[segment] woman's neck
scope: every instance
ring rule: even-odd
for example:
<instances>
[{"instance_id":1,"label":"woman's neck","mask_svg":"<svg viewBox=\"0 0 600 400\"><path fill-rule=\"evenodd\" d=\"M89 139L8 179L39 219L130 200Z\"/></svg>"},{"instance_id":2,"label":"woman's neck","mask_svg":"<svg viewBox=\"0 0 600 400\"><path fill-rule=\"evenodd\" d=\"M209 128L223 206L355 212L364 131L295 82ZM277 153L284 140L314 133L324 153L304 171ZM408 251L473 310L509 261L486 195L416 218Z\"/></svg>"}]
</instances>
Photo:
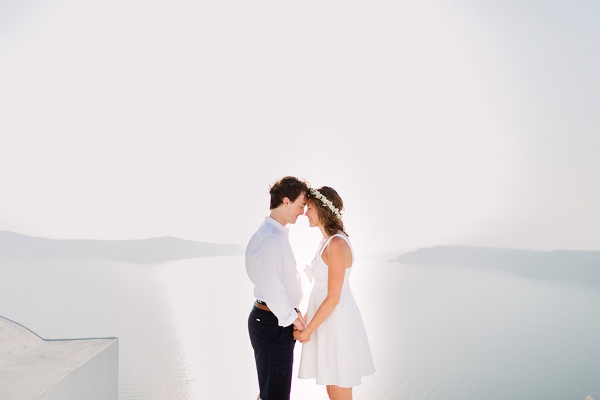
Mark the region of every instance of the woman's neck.
<instances>
[{"instance_id":1,"label":"woman's neck","mask_svg":"<svg viewBox=\"0 0 600 400\"><path fill-rule=\"evenodd\" d=\"M323 239L327 239L331 236L327 234L323 226L319 225L319 230L320 228L323 238Z\"/></svg>"}]
</instances>

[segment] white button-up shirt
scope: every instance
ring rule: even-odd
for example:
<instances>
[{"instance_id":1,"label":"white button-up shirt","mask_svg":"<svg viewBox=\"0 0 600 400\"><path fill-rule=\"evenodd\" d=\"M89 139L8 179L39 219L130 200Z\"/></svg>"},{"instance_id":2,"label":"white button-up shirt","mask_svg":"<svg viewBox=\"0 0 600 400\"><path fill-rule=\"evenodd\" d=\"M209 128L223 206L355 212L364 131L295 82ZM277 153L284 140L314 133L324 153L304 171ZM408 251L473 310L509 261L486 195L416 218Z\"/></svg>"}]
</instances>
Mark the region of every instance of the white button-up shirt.
<instances>
[{"instance_id":1,"label":"white button-up shirt","mask_svg":"<svg viewBox=\"0 0 600 400\"><path fill-rule=\"evenodd\" d=\"M289 242L289 230L272 218L267 217L250 240L246 249L245 260L247 273L250 279L255 286L254 293L255 298L266 302L269 308L278 319L278 324L285 327L290 325L299 317L293 308L298 308L303 297L303 292L295 258Z\"/></svg>"}]
</instances>

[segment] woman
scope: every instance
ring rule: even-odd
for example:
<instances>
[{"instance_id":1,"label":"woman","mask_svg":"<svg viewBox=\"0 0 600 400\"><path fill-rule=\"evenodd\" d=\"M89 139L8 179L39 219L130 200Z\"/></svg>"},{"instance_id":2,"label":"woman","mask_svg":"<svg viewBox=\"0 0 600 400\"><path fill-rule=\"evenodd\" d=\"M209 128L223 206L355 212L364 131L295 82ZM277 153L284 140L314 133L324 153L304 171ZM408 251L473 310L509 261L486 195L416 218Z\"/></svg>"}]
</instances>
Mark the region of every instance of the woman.
<instances>
[{"instance_id":1,"label":"woman","mask_svg":"<svg viewBox=\"0 0 600 400\"><path fill-rule=\"evenodd\" d=\"M316 383L327 387L327 393L330 399L339 400L352 399L352 387L359 385L362 377L371 374L375 371L361 315L349 287L349 277L354 258L353 251L344 228L341 213L343 202L338 194L334 189L325 186L316 190L310 189L307 199L307 215L310 227L319 227L323 236L314 260L306 270L310 280L314 280L306 315L307 324L304 330L294 332L294 338L303 343L299 374L300 379L316 378Z\"/></svg>"}]
</instances>

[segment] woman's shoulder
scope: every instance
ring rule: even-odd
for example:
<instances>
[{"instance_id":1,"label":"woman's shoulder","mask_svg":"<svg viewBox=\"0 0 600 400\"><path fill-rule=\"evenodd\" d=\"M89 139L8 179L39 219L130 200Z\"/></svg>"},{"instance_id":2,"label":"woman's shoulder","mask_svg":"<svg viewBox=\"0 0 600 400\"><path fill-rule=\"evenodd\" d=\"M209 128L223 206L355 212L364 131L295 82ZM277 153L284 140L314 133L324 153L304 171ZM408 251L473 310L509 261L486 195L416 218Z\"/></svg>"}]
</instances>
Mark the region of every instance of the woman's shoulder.
<instances>
[{"instance_id":1,"label":"woman's shoulder","mask_svg":"<svg viewBox=\"0 0 600 400\"><path fill-rule=\"evenodd\" d=\"M325 250L323 259L325 263L329 265L329 261L334 259L337 260L344 260L353 259L353 252L351 247L346 236L342 234L337 234L332 236L329 240L329 244ZM350 265L345 265L346 268L350 266L352 262L350 260Z\"/></svg>"},{"instance_id":2,"label":"woman's shoulder","mask_svg":"<svg viewBox=\"0 0 600 400\"><path fill-rule=\"evenodd\" d=\"M350 247L348 239L344 234L334 234L330 239L328 247L332 250L335 251L341 251L350 250Z\"/></svg>"},{"instance_id":3,"label":"woman's shoulder","mask_svg":"<svg viewBox=\"0 0 600 400\"><path fill-rule=\"evenodd\" d=\"M330 237L330 241L344 242L348 243L349 241L349 239L347 235L343 232L339 231L339 232L331 236Z\"/></svg>"}]
</instances>

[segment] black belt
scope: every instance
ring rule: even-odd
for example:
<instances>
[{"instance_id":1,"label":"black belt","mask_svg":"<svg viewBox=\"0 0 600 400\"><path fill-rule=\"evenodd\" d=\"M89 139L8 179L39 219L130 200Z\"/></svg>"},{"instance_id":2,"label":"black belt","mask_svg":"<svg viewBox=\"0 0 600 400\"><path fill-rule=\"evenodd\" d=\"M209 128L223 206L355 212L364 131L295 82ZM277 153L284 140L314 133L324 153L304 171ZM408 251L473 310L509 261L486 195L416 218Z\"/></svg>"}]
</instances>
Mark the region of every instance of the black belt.
<instances>
[{"instance_id":1,"label":"black belt","mask_svg":"<svg viewBox=\"0 0 600 400\"><path fill-rule=\"evenodd\" d=\"M269 310L267 304L267 303L261 300L258 300L257 298L256 303L259 303L257 304L262 305L266 307L267 309L266 311L270 311L270 308ZM300 312L298 308L294 308L294 310L298 313Z\"/></svg>"}]
</instances>

